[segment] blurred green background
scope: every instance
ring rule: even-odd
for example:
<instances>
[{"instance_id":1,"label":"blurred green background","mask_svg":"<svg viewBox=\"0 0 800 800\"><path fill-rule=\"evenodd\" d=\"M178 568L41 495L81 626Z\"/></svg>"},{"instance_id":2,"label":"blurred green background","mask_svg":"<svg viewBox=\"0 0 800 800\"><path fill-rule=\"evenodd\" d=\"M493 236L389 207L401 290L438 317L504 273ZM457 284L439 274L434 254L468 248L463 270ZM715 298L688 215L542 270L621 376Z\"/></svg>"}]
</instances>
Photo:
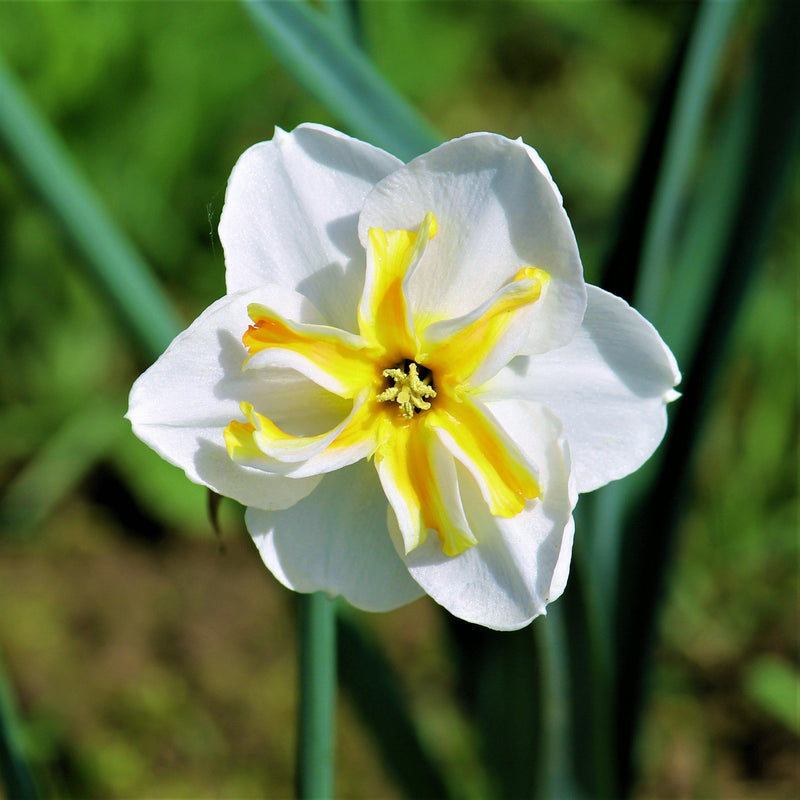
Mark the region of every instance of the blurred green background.
<instances>
[{"instance_id":1,"label":"blurred green background","mask_svg":"<svg viewBox=\"0 0 800 800\"><path fill-rule=\"evenodd\" d=\"M223 504L221 541L208 523L205 494L133 437L123 417L129 385L145 366L84 274L81 259L0 147L0 652L20 709L22 731L48 794L69 797L284 797L292 793L296 698L294 600L264 569L233 504ZM798 439L797 266L800 261L800 178L796 165L762 269L743 311L690 472L692 492L663 616L640 753L637 798L795 798L800 784L800 678L797 495ZM243 149L306 120L342 125L292 80L268 50L239 3L5 3L0 4L0 52L40 110L56 128L91 185L155 271L186 323L224 292L222 251L215 233L228 174ZM539 150L563 193L590 281L595 280L667 65L688 10L684 3L368 2L361 4L364 46L388 80L449 138L477 129L522 137ZM398 671L425 744L459 796L484 797L489 790L461 704L441 613L425 598L392 614L358 617L379 638ZM339 702L338 793L341 798L401 796L344 693ZM747 41L759 20L760 4L744 7L717 83L711 121L748 56Z\"/></svg>"}]
</instances>

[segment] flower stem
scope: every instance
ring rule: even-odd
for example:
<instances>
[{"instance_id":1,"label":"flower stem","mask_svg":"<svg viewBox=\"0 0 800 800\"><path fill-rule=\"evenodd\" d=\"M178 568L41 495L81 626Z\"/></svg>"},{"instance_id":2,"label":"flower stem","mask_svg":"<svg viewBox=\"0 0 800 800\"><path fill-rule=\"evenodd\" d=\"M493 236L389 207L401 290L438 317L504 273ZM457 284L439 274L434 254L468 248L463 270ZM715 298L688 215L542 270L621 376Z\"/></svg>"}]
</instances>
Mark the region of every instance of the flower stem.
<instances>
[{"instance_id":1,"label":"flower stem","mask_svg":"<svg viewBox=\"0 0 800 800\"><path fill-rule=\"evenodd\" d=\"M336 676L336 637L335 604L322 593L300 595L299 620L299 679L300 685L296 793L299 800L326 800L333 797L334 765L334 723Z\"/></svg>"}]
</instances>

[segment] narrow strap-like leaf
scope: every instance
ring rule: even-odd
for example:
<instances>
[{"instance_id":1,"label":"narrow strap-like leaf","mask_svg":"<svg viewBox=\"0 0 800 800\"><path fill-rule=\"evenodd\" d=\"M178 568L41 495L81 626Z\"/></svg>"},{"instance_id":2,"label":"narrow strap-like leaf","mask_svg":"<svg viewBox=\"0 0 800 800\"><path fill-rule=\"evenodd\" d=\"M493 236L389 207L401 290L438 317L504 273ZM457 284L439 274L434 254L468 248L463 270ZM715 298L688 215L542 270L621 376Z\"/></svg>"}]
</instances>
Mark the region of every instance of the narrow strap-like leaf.
<instances>
[{"instance_id":1,"label":"narrow strap-like leaf","mask_svg":"<svg viewBox=\"0 0 800 800\"><path fill-rule=\"evenodd\" d=\"M652 209L672 112L700 6L692 4L686 7L687 17L670 62L666 69L631 180L622 201L607 252L601 263L599 284L608 291L632 302L646 231L646 224Z\"/></svg>"},{"instance_id":2,"label":"narrow strap-like leaf","mask_svg":"<svg viewBox=\"0 0 800 800\"><path fill-rule=\"evenodd\" d=\"M380 752L384 764L406 796L415 800L447 800L450 794L442 777L423 746L405 700L399 688L401 680L377 646L348 615L340 615L338 628L339 638L339 672L341 684L350 697L360 718L369 731Z\"/></svg>"},{"instance_id":3,"label":"narrow strap-like leaf","mask_svg":"<svg viewBox=\"0 0 800 800\"><path fill-rule=\"evenodd\" d=\"M665 300L659 328L680 364L687 365L701 343L702 322L720 277L718 271L724 267L719 254L732 233L731 227L735 222L735 207L747 162L743 156L752 132L753 119L749 103L739 102L734 105L721 127L710 163L698 189L685 224L685 230L676 247L672 265L672 281Z\"/></svg>"},{"instance_id":4,"label":"narrow strap-like leaf","mask_svg":"<svg viewBox=\"0 0 800 800\"><path fill-rule=\"evenodd\" d=\"M343 35L359 48L363 48L362 6L359 0L323 0L323 7L333 23L337 26Z\"/></svg>"},{"instance_id":5,"label":"narrow strap-like leaf","mask_svg":"<svg viewBox=\"0 0 800 800\"><path fill-rule=\"evenodd\" d=\"M37 112L0 59L0 138L32 186L60 222L68 235L84 256L82 264L115 313L149 358L153 359L161 353L180 329L179 321L146 265L124 235L117 227L77 168L57 135Z\"/></svg>"},{"instance_id":6,"label":"narrow strap-like leaf","mask_svg":"<svg viewBox=\"0 0 800 800\"><path fill-rule=\"evenodd\" d=\"M717 191L736 192L727 229L731 231L712 258L720 260L713 268L718 278L700 328L698 347L685 372L685 394L678 405L657 480L641 506L631 515L624 534L620 592L618 601L617 660L618 753L623 789L629 789L633 778L632 753L642 703L645 671L649 662L657 612L675 543L674 535L694 443L708 408L709 397L740 306L756 275L758 262L800 141L800 72L797 68L796 32L800 24L800 6L793 2L777 0L764 31L757 60L738 94L727 124L747 126L745 136L733 137L745 145L736 156L746 165L737 186L720 185Z\"/></svg>"},{"instance_id":7,"label":"narrow strap-like leaf","mask_svg":"<svg viewBox=\"0 0 800 800\"><path fill-rule=\"evenodd\" d=\"M569 759L559 759L557 764L547 761L557 756L564 741L559 727L559 740L544 742L552 729L553 719L544 720L543 708L553 687L542 674L543 653L539 627L550 623L549 617L520 630L498 632L446 616L446 629L450 635L459 676L458 690L466 711L473 720L489 785L487 795L498 800L546 797L551 779ZM552 673L547 677L559 678Z\"/></svg>"},{"instance_id":8,"label":"narrow strap-like leaf","mask_svg":"<svg viewBox=\"0 0 800 800\"><path fill-rule=\"evenodd\" d=\"M406 160L427 151L441 142L441 137L421 119L408 103L389 86L366 57L328 20L305 3L297 2L269 2L265 0L245 0L244 4L272 51L301 85L337 116L358 136Z\"/></svg>"},{"instance_id":9,"label":"narrow strap-like leaf","mask_svg":"<svg viewBox=\"0 0 800 800\"><path fill-rule=\"evenodd\" d=\"M694 164L699 136L717 69L739 0L724 5L707 0L692 17L684 39L679 42L651 127L626 207L619 223L619 232L603 273L604 286L632 300L640 311L660 328L660 311L670 283L666 278L680 214L689 195L690 169ZM621 528L628 511L654 477L652 463L638 473L606 487L582 501L584 518L590 518L591 541L577 546L591 550L586 578L591 582L590 592L602 597L613 609L618 583Z\"/></svg>"},{"instance_id":10,"label":"narrow strap-like leaf","mask_svg":"<svg viewBox=\"0 0 800 800\"><path fill-rule=\"evenodd\" d=\"M15 800L36 800L39 795L30 769L25 758L11 692L7 684L5 676L0 664L0 775L6 790L6 796Z\"/></svg>"},{"instance_id":11,"label":"narrow strap-like leaf","mask_svg":"<svg viewBox=\"0 0 800 800\"><path fill-rule=\"evenodd\" d=\"M695 30L690 42L673 108L655 193L655 200L647 225L634 302L635 307L656 325L660 322L659 313L668 282L667 277L677 225L686 194L717 71L718 64L739 6L738 0L721 3L714 0L706 0L700 11Z\"/></svg>"},{"instance_id":12,"label":"narrow strap-like leaf","mask_svg":"<svg viewBox=\"0 0 800 800\"><path fill-rule=\"evenodd\" d=\"M41 448L36 451L5 489L0 500L0 526L12 528L18 532L38 525L74 487L78 485L98 459L109 450L123 429L120 423L125 408L119 403L97 400L71 415Z\"/></svg>"}]
</instances>

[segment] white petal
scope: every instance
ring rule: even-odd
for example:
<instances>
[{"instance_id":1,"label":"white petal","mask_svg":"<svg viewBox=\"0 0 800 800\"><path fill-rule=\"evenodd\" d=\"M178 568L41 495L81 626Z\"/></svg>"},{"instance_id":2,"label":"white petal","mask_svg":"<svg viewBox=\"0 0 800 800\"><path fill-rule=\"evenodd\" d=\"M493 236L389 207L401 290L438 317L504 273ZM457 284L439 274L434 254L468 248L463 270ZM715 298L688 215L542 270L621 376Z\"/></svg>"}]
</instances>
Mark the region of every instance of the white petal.
<instances>
[{"instance_id":1,"label":"white petal","mask_svg":"<svg viewBox=\"0 0 800 800\"><path fill-rule=\"evenodd\" d=\"M394 472L389 466L388 461L377 459L375 465L383 491L389 503L388 514L393 517L397 526L397 532L402 542L402 552L406 552L418 547L420 543L427 536L428 531L423 529L418 506L411 502L399 485Z\"/></svg>"},{"instance_id":2,"label":"white petal","mask_svg":"<svg viewBox=\"0 0 800 800\"><path fill-rule=\"evenodd\" d=\"M636 470L648 459L662 439L666 428L666 404L677 396L673 388L681 379L674 357L651 324L621 299L593 286L589 286L587 311L581 329L567 346L538 356L517 358L481 389L483 400L501 397L521 397L544 404L562 421L573 461L579 492L590 491Z\"/></svg>"},{"instance_id":3,"label":"white petal","mask_svg":"<svg viewBox=\"0 0 800 800\"><path fill-rule=\"evenodd\" d=\"M542 174L550 182L551 188L558 199L559 203L563 205L563 198L558 188L553 180L549 169L537 151L532 147L524 143L520 136L515 142L522 144L525 148L529 157L536 167Z\"/></svg>"},{"instance_id":4,"label":"white petal","mask_svg":"<svg viewBox=\"0 0 800 800\"><path fill-rule=\"evenodd\" d=\"M492 403L492 411L529 459L538 464L543 500L531 500L520 514L508 519L491 516L470 474L459 464L458 469L464 511L479 543L455 557L444 556L434 537L429 537L424 544L404 557L410 573L432 598L460 618L500 630L520 628L545 611L545 606L563 591L570 558L573 528L571 516L578 495L570 478L569 454L557 420L545 410L517 400Z\"/></svg>"},{"instance_id":5,"label":"white petal","mask_svg":"<svg viewBox=\"0 0 800 800\"><path fill-rule=\"evenodd\" d=\"M385 152L322 125L301 125L289 134L277 127L273 140L255 145L242 154L230 177L218 232L225 252L228 293L254 288L265 283L275 283L305 295L318 307L327 323L346 330L355 330L356 310L364 281L365 255L357 236L357 219L365 197L376 183L403 163Z\"/></svg>"},{"instance_id":6,"label":"white petal","mask_svg":"<svg viewBox=\"0 0 800 800\"><path fill-rule=\"evenodd\" d=\"M128 415L135 434L168 461L182 468L190 479L247 505L263 508L286 508L309 493L319 481L318 477L295 479L275 476L232 462L226 450L222 431L234 419L244 420L239 404L245 400L289 432L308 435L320 432L342 420L351 404L325 392L301 375L282 369L242 370L246 352L240 338L250 323L246 308L250 302L275 303L293 320L316 323L319 315L306 298L277 286L265 286L255 290L224 297L208 308L189 328L178 336L158 361L136 381L130 395Z\"/></svg>"},{"instance_id":7,"label":"white petal","mask_svg":"<svg viewBox=\"0 0 800 800\"><path fill-rule=\"evenodd\" d=\"M375 464L381 484L391 507L388 512L391 518L390 527L398 531L402 539L402 551L407 554L431 535L445 547L457 551L474 542L460 499L454 458L439 441L436 433L420 426L407 444L397 439L393 446L401 449L390 457L376 455ZM415 441L423 443L423 452L413 446ZM419 482L414 487L414 478L408 473L412 470ZM437 530L432 531L426 527L426 522ZM415 437L424 437L421 441Z\"/></svg>"},{"instance_id":8,"label":"white petal","mask_svg":"<svg viewBox=\"0 0 800 800\"><path fill-rule=\"evenodd\" d=\"M356 364L347 356L333 358L330 352L327 358L317 353L315 358L311 353L316 350L315 345L322 341L337 345L352 355L366 345L361 337L333 327L313 325L308 327L294 326L304 344L297 343L294 350L290 344L283 348L280 342L256 352L248 358L244 366L245 369L260 369L266 367L294 369L330 392L350 399L363 385L360 381L366 377L363 363ZM356 379L357 389L353 388L353 379ZM366 371L371 379L371 368ZM298 320L285 320L296 324Z\"/></svg>"},{"instance_id":9,"label":"white petal","mask_svg":"<svg viewBox=\"0 0 800 800\"><path fill-rule=\"evenodd\" d=\"M566 586L568 578L572 552L575 528L575 524L574 517L570 517L563 534L560 551L554 568L549 591L549 602L556 600L561 596ZM573 478L571 485L577 496L577 491Z\"/></svg>"},{"instance_id":10,"label":"white petal","mask_svg":"<svg viewBox=\"0 0 800 800\"><path fill-rule=\"evenodd\" d=\"M418 270L409 283L408 301L416 318L424 322L455 317L469 313L512 279L521 267L538 267L550 273L551 281L531 327L525 352L541 352L568 342L580 322L586 304L581 262L572 229L549 174L543 173L527 146L494 134L476 133L449 142L399 168L378 184L366 200L359 221L359 235L365 243L369 227L417 230L426 213L433 212L439 227Z\"/></svg>"},{"instance_id":11,"label":"white petal","mask_svg":"<svg viewBox=\"0 0 800 800\"><path fill-rule=\"evenodd\" d=\"M487 381L524 349L531 325L539 311L538 306L544 300L536 293L544 291L540 278L515 280L503 287L472 312L461 317L434 322L425 329L421 337L421 347L426 353L419 357L435 372L442 354L448 363L440 365L451 375L458 374L462 381L471 387L478 387ZM490 321L505 318L501 327L493 328ZM437 355L436 348L443 348Z\"/></svg>"},{"instance_id":12,"label":"white petal","mask_svg":"<svg viewBox=\"0 0 800 800\"><path fill-rule=\"evenodd\" d=\"M266 456L264 461L269 462L277 458L280 464L270 463L272 471L298 478L303 478L337 470L369 456L375 450L375 438L370 426L362 427L366 410L364 406L369 396L368 388L356 398L348 415L331 429L309 437L304 437L272 439L264 436L257 426L253 441ZM251 466L258 467L259 463L254 462ZM346 430L350 426L350 437ZM343 444L342 434L346 440Z\"/></svg>"},{"instance_id":13,"label":"white petal","mask_svg":"<svg viewBox=\"0 0 800 800\"><path fill-rule=\"evenodd\" d=\"M356 607L371 611L387 611L408 603L422 595L423 591L411 578L393 546L387 528L387 502L372 464L361 462L325 476L315 491L301 503L286 511L272 512L248 509L245 521L265 563L279 581L289 588L301 592L324 591L332 595L341 595Z\"/></svg>"}]
</instances>

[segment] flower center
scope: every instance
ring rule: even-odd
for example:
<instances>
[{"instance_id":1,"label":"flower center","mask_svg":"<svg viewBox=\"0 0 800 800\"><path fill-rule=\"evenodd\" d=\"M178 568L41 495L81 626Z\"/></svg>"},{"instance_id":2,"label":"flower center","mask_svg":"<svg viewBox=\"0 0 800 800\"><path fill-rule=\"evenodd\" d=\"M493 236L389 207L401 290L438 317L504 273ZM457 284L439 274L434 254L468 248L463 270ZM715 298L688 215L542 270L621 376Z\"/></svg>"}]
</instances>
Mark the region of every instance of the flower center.
<instances>
[{"instance_id":1,"label":"flower center","mask_svg":"<svg viewBox=\"0 0 800 800\"><path fill-rule=\"evenodd\" d=\"M431 384L432 378L431 371L411 360L406 359L396 367L383 370L383 376L392 381L394 385L390 386L376 398L379 402L393 401L398 403L402 415L410 420L417 412L430 409L431 403L426 399L436 397L436 392Z\"/></svg>"}]
</instances>

